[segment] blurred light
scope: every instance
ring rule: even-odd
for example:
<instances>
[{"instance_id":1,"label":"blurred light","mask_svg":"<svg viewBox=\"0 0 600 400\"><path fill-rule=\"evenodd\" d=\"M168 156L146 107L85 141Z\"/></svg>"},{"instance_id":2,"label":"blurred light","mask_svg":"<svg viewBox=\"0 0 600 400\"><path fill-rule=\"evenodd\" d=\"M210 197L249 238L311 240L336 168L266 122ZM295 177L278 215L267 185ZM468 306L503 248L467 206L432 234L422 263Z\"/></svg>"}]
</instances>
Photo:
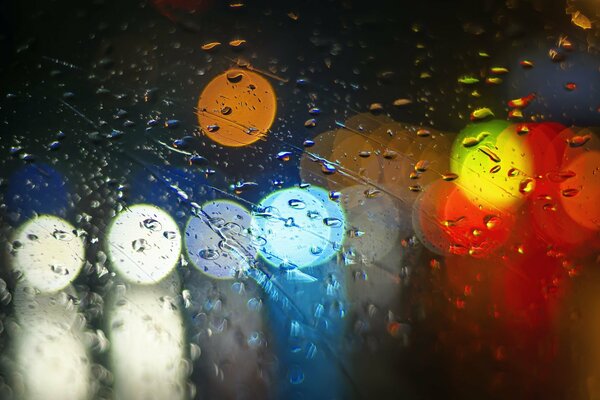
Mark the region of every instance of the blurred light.
<instances>
[{"instance_id":1,"label":"blurred light","mask_svg":"<svg viewBox=\"0 0 600 400\"><path fill-rule=\"evenodd\" d=\"M70 297L76 294L71 288L63 292L52 294L34 294L24 285L18 285L14 293L14 303L15 315L20 324L19 334L15 339L16 368L11 372L19 375L22 382L23 392L21 398L33 400L62 399L84 400L90 398L92 393L90 368L91 360L82 339L85 321L78 313Z\"/></svg>"},{"instance_id":2,"label":"blurred light","mask_svg":"<svg viewBox=\"0 0 600 400\"><path fill-rule=\"evenodd\" d=\"M186 382L186 374L191 366L186 366L185 351L188 345L185 341L185 333L184 323L180 313L181 304L178 300L180 293L178 278L171 276L157 284L141 286L133 285L129 287L117 286L110 312L109 319L111 347L111 362L115 380L114 387L116 398L136 400L159 399L183 399L188 398Z\"/></svg>"},{"instance_id":3,"label":"blurred light","mask_svg":"<svg viewBox=\"0 0 600 400\"><path fill-rule=\"evenodd\" d=\"M127 208L115 217L108 230L106 247L113 267L119 272L124 279L133 283L146 284L156 283L169 274L178 262L181 252L181 235L175 222L167 213L152 205L138 204Z\"/></svg>"},{"instance_id":4,"label":"blurred light","mask_svg":"<svg viewBox=\"0 0 600 400\"><path fill-rule=\"evenodd\" d=\"M202 272L214 278L221 279L230 279L235 277L238 272L248 269L256 256L256 245L255 240L249 233L251 217L246 209L234 202L225 200L218 200L205 203L197 214L189 219L185 231L185 242L186 250L189 260Z\"/></svg>"},{"instance_id":5,"label":"blurred light","mask_svg":"<svg viewBox=\"0 0 600 400\"><path fill-rule=\"evenodd\" d=\"M12 265L13 269L21 273L23 277L23 283L42 292L53 292L63 289L76 278L80 271L84 260L84 245L82 240L77 234L75 228L63 219L48 215L43 215L26 222L18 228L11 243Z\"/></svg>"},{"instance_id":6,"label":"blurred light","mask_svg":"<svg viewBox=\"0 0 600 400\"><path fill-rule=\"evenodd\" d=\"M451 160L451 170L459 176L456 182L465 189L465 193L472 202L476 204L492 205L502 210L515 209L525 200L519 191L519 186L524 176L529 177L533 176L533 163L529 149L515 131L515 127L508 122L499 120L486 121L469 125L457 136L452 147ZM516 171L518 176L508 176L511 170Z\"/></svg>"},{"instance_id":7,"label":"blurred light","mask_svg":"<svg viewBox=\"0 0 600 400\"><path fill-rule=\"evenodd\" d=\"M254 213L251 228L252 234L258 238L264 238L264 244L259 249L259 253L269 264L286 269L299 268L316 265L326 262L338 252L343 242L346 228L345 216L339 204L329 199L327 190L313 186L306 189L294 188L280 190L270 194L259 203L260 212Z\"/></svg>"},{"instance_id":8,"label":"blurred light","mask_svg":"<svg viewBox=\"0 0 600 400\"><path fill-rule=\"evenodd\" d=\"M275 92L270 83L260 74L244 69L231 69L215 77L204 89L198 101L197 114L201 130L212 140L224 146L233 147L239 147L246 146L260 139L265 137L274 120L277 108Z\"/></svg>"}]
</instances>

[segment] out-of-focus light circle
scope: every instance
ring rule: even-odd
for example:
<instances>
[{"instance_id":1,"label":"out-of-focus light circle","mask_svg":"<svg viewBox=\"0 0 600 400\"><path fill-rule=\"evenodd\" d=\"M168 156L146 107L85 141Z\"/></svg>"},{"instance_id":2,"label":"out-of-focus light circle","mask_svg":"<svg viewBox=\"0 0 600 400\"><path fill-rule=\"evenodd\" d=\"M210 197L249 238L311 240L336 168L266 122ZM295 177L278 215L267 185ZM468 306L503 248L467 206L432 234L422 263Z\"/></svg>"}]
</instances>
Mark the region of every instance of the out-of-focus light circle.
<instances>
[{"instance_id":1,"label":"out-of-focus light circle","mask_svg":"<svg viewBox=\"0 0 600 400\"><path fill-rule=\"evenodd\" d=\"M399 247L400 235L408 235L411 227L406 225L401 219L398 201L391 196L381 192L375 197L366 196L372 188L366 185L356 185L342 190L342 203L346 212L347 224L347 235L345 243L345 249L352 249L356 256L368 263L379 261L394 249Z\"/></svg>"},{"instance_id":2,"label":"out-of-focus light circle","mask_svg":"<svg viewBox=\"0 0 600 400\"><path fill-rule=\"evenodd\" d=\"M590 129L572 127L554 135L549 150L562 152L559 159L545 174L540 174L535 195L530 203L530 214L533 222L532 227L547 244L558 246L563 250L576 248L581 256L597 249L599 226L597 201L600 182L598 176L600 142L597 135Z\"/></svg>"},{"instance_id":3,"label":"out-of-focus light circle","mask_svg":"<svg viewBox=\"0 0 600 400\"><path fill-rule=\"evenodd\" d=\"M339 175L335 177L336 183L330 182L329 188L333 190L338 190L342 187L352 186L362 183L364 179L373 182L377 182L381 173L381 166L375 150L379 147L375 143L371 143L362 136L350 133L346 130L338 130L335 141L337 142L332 149L329 159L339 164L348 175Z\"/></svg>"},{"instance_id":4,"label":"out-of-focus light circle","mask_svg":"<svg viewBox=\"0 0 600 400\"><path fill-rule=\"evenodd\" d=\"M600 208L597 203L600 196L600 138L597 130L585 128L574 129L562 131L558 138L562 143L568 143L564 151L561 171L564 177L569 177L563 180L559 179L560 200L567 214L577 223L581 226L594 231L600 230Z\"/></svg>"},{"instance_id":5,"label":"out-of-focus light circle","mask_svg":"<svg viewBox=\"0 0 600 400\"><path fill-rule=\"evenodd\" d=\"M247 270L256 256L256 243L249 231L251 220L249 212L243 207L231 201L223 200L218 200L204 203L198 216L193 216L189 219L185 231L185 244L188 257L193 264L202 272L214 278L221 279L233 279L239 271Z\"/></svg>"},{"instance_id":6,"label":"out-of-focus light circle","mask_svg":"<svg viewBox=\"0 0 600 400\"><path fill-rule=\"evenodd\" d=\"M591 151L586 153L582 153L565 166L565 171L573 171L575 174L572 178L560 184L560 189L561 193L560 200L568 215L580 225L588 229L596 231L600 230L600 207L597 202L600 198L600 151ZM570 196L569 193L575 193L574 190L579 191L574 196Z\"/></svg>"},{"instance_id":7,"label":"out-of-focus light circle","mask_svg":"<svg viewBox=\"0 0 600 400\"><path fill-rule=\"evenodd\" d=\"M516 126L505 121L494 120L486 122L481 122L469 125L457 136L452 147L451 170L460 177L455 181L465 189L465 193L475 204L493 205L501 209L514 210L524 201L525 197L521 188L523 180L534 176L533 163L528 147L516 131Z\"/></svg>"},{"instance_id":8,"label":"out-of-focus light circle","mask_svg":"<svg viewBox=\"0 0 600 400\"><path fill-rule=\"evenodd\" d=\"M264 243L259 247L258 253L269 263L274 266L284 268L300 268L317 265L326 262L338 252L343 242L346 229L345 217L341 207L338 203L329 199L329 193L324 189L312 186L308 188L294 188L279 190L269 195L259 203L259 212L254 213L251 226L252 234Z\"/></svg>"},{"instance_id":9,"label":"out-of-focus light circle","mask_svg":"<svg viewBox=\"0 0 600 400\"><path fill-rule=\"evenodd\" d=\"M155 206L143 204L138 204L127 208L116 216L109 228L106 243L110 259L115 270L119 272L123 278L133 283L144 284L156 283L169 274L176 264L181 253L181 236L175 221L166 212Z\"/></svg>"},{"instance_id":10,"label":"out-of-focus light circle","mask_svg":"<svg viewBox=\"0 0 600 400\"><path fill-rule=\"evenodd\" d=\"M17 230L11 244L12 265L15 270L22 273L25 284L42 292L53 292L63 289L73 281L80 272L84 259L84 245L82 240L76 233L75 228L63 219L48 215L42 215L26 222Z\"/></svg>"},{"instance_id":11,"label":"out-of-focus light circle","mask_svg":"<svg viewBox=\"0 0 600 400\"><path fill-rule=\"evenodd\" d=\"M204 89L199 99L197 113L199 124L203 132L212 140L224 146L233 147L240 147L245 146L265 137L275 118L277 106L274 89L266 79L257 73L244 69L230 69L214 78Z\"/></svg>"},{"instance_id":12,"label":"out-of-focus light circle","mask_svg":"<svg viewBox=\"0 0 600 400\"><path fill-rule=\"evenodd\" d=\"M507 241L510 235L510 230L514 223L514 218L511 214L496 208L472 203L462 188L451 182L439 180L428 187L419 197L416 201L413 208L413 223L417 236L426 247L432 251L442 255L454 254L459 255L470 255L474 257L485 257L490 255Z\"/></svg>"}]
</instances>

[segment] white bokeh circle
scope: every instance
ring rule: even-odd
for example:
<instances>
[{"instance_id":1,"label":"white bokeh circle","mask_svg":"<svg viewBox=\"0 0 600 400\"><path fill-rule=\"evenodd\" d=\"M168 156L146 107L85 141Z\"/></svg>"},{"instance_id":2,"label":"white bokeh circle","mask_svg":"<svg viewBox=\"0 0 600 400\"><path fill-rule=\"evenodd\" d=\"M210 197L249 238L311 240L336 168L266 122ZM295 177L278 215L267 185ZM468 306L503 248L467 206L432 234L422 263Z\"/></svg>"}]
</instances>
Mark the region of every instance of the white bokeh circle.
<instances>
[{"instance_id":1,"label":"white bokeh circle","mask_svg":"<svg viewBox=\"0 0 600 400\"><path fill-rule=\"evenodd\" d=\"M181 234L175 222L170 215L156 206L144 204L137 204L127 208L116 216L108 230L106 245L113 268L125 279L133 283L142 284L150 284L158 282L170 273L178 262L181 252Z\"/></svg>"},{"instance_id":2,"label":"white bokeh circle","mask_svg":"<svg viewBox=\"0 0 600 400\"><path fill-rule=\"evenodd\" d=\"M16 232L11 244L12 248L11 253L14 257L11 262L14 270L19 271L22 275L23 283L44 293L51 293L65 288L77 277L83 265L85 252L83 240L77 235L74 227L66 221L58 217L47 215L41 215L24 223Z\"/></svg>"}]
</instances>

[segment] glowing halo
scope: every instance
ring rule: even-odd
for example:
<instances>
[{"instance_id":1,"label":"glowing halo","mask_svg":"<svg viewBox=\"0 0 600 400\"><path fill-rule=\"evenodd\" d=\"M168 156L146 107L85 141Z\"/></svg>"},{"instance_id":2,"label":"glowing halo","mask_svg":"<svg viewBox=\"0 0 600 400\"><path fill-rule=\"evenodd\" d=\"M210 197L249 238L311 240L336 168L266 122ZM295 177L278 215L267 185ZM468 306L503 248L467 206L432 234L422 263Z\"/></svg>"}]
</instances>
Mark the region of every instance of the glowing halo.
<instances>
[{"instance_id":1,"label":"glowing halo","mask_svg":"<svg viewBox=\"0 0 600 400\"><path fill-rule=\"evenodd\" d=\"M305 189L297 188L283 189L270 194L261 201L259 205L260 211L253 214L251 229L253 236L265 239L258 251L259 255L270 265L282 268L302 268L321 264L332 258L340 250L346 231L345 217L340 204L329 199L329 193L324 189L313 186Z\"/></svg>"},{"instance_id":2,"label":"glowing halo","mask_svg":"<svg viewBox=\"0 0 600 400\"><path fill-rule=\"evenodd\" d=\"M66 221L58 217L47 215L42 215L26 222L18 228L12 242L12 265L15 270L22 273L25 284L42 292L48 293L58 291L68 286L78 275L82 267L84 259L84 246L83 241L76 233L75 228Z\"/></svg>"},{"instance_id":3,"label":"glowing halo","mask_svg":"<svg viewBox=\"0 0 600 400\"><path fill-rule=\"evenodd\" d=\"M178 261L181 251L181 235L175 222L170 215L157 207L145 204L137 204L127 208L113 220L108 230L106 247L113 266L121 275L125 279L133 283L144 284L150 284L158 282L170 273Z\"/></svg>"},{"instance_id":4,"label":"glowing halo","mask_svg":"<svg viewBox=\"0 0 600 400\"><path fill-rule=\"evenodd\" d=\"M252 261L256 256L256 245L253 238L249 232L251 217L247 209L232 201L224 200L217 200L204 203L198 216L192 216L186 225L184 241L187 255L194 266L204 273L216 279L233 279L239 271L243 271L249 268Z\"/></svg>"}]
</instances>

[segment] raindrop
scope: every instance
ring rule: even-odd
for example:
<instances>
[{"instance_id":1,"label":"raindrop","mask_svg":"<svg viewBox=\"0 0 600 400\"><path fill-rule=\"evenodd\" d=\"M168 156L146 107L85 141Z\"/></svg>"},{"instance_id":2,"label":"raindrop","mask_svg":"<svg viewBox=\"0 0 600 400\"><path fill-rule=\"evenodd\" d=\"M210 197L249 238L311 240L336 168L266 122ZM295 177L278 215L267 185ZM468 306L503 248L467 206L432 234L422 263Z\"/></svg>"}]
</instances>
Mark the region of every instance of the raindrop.
<instances>
[{"instance_id":1,"label":"raindrop","mask_svg":"<svg viewBox=\"0 0 600 400\"><path fill-rule=\"evenodd\" d=\"M176 232L172 231L164 231L163 234L164 237L169 240L174 240L177 236Z\"/></svg>"},{"instance_id":2,"label":"raindrop","mask_svg":"<svg viewBox=\"0 0 600 400\"><path fill-rule=\"evenodd\" d=\"M208 249L203 249L199 251L198 255L203 259L208 260L214 260L220 257L219 251L216 249L206 248Z\"/></svg>"},{"instance_id":3,"label":"raindrop","mask_svg":"<svg viewBox=\"0 0 600 400\"><path fill-rule=\"evenodd\" d=\"M132 247L134 251L139 252L144 252L148 246L148 242L144 239L143 238L141 239L137 239L133 241L132 242Z\"/></svg>"},{"instance_id":4,"label":"raindrop","mask_svg":"<svg viewBox=\"0 0 600 400\"><path fill-rule=\"evenodd\" d=\"M288 205L292 208L297 209L303 209L307 206L306 205L303 201L296 199L291 199L288 201Z\"/></svg>"},{"instance_id":5,"label":"raindrop","mask_svg":"<svg viewBox=\"0 0 600 400\"><path fill-rule=\"evenodd\" d=\"M449 172L442 175L442 179L445 181L453 181L457 179L458 177L458 175L454 173Z\"/></svg>"},{"instance_id":6,"label":"raindrop","mask_svg":"<svg viewBox=\"0 0 600 400\"><path fill-rule=\"evenodd\" d=\"M331 227L340 227L342 226L342 222L340 219L331 217L327 217L323 219L323 222L326 226Z\"/></svg>"},{"instance_id":7,"label":"raindrop","mask_svg":"<svg viewBox=\"0 0 600 400\"><path fill-rule=\"evenodd\" d=\"M286 161L286 162L290 160L292 153L289 151L282 151L278 153L276 157L277 159L282 161Z\"/></svg>"},{"instance_id":8,"label":"raindrop","mask_svg":"<svg viewBox=\"0 0 600 400\"><path fill-rule=\"evenodd\" d=\"M55 239L63 241L69 241L73 239L73 234L60 230L56 229L52 234Z\"/></svg>"},{"instance_id":9,"label":"raindrop","mask_svg":"<svg viewBox=\"0 0 600 400\"><path fill-rule=\"evenodd\" d=\"M146 218L148 219L143 220L141 224L140 223L141 227L148 229L152 231L157 231L162 230L162 226L160 222L156 220L151 218Z\"/></svg>"},{"instance_id":10,"label":"raindrop","mask_svg":"<svg viewBox=\"0 0 600 400\"><path fill-rule=\"evenodd\" d=\"M561 192L563 196L568 198L573 197L574 197L579 194L580 190L581 189L573 188L567 188L569 189L565 189Z\"/></svg>"}]
</instances>

